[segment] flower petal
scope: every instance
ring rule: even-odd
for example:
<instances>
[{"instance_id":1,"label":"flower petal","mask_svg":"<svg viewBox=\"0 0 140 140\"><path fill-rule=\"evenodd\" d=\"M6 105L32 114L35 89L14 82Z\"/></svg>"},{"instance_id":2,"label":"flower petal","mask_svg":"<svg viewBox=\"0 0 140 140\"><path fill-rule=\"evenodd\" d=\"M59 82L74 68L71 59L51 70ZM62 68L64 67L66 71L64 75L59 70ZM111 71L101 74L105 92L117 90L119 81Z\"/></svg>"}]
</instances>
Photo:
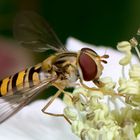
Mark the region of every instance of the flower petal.
<instances>
[{"instance_id":1,"label":"flower petal","mask_svg":"<svg viewBox=\"0 0 140 140\"><path fill-rule=\"evenodd\" d=\"M41 110L45 105L48 102L44 100L40 100L40 101L33 102L32 104L27 106L24 108L19 112L1 125L0 130L0 139L9 140L16 140L14 139L23 140L42 140L46 139L51 140L69 140L73 139L74 140L78 140L78 138L71 133L70 126L66 121L64 118L57 117L53 117L42 113ZM63 111L64 105L60 99L56 99L54 103L50 106L49 112L53 112L58 113L59 111Z\"/></svg>"}]
</instances>

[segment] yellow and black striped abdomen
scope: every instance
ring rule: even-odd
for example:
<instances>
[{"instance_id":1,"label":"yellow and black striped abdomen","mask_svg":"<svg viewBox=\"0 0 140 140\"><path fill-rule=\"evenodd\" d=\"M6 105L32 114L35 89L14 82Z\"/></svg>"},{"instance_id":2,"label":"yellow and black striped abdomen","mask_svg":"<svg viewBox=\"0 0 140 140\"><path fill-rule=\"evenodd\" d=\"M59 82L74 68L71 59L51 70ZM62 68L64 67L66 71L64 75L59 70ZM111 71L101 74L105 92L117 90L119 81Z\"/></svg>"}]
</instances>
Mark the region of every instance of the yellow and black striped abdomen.
<instances>
[{"instance_id":1,"label":"yellow and black striped abdomen","mask_svg":"<svg viewBox=\"0 0 140 140\"><path fill-rule=\"evenodd\" d=\"M42 78L40 77L41 71L42 73L41 64L38 64L38 65L31 67L25 70L21 71L17 73L12 76L6 78L0 81L0 96L4 96L10 94L14 94L14 92L21 90L24 88L31 88L31 87L40 83Z\"/></svg>"}]
</instances>

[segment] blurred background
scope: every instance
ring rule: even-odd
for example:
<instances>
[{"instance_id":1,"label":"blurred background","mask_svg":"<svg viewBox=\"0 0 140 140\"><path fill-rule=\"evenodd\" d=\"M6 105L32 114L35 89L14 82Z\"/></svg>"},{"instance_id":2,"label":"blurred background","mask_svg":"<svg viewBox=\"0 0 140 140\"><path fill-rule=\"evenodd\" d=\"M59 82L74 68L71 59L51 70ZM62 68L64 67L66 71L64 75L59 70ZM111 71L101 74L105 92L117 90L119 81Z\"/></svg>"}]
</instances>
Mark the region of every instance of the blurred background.
<instances>
[{"instance_id":1,"label":"blurred background","mask_svg":"<svg viewBox=\"0 0 140 140\"><path fill-rule=\"evenodd\" d=\"M117 43L124 40L128 40L135 35L137 30L140 25L140 0L115 0L117 1L109 0L88 0L84 1L78 0L69 0L71 1L63 0L27 0L29 1L23 0L0 0L0 34L1 38L0 42L7 42L4 38L13 39L13 32L12 34L13 26L13 21L17 13L21 11L30 10L38 12L42 16L48 21L62 42L65 44L66 39L70 36L72 36L82 41L93 44L98 45L111 46L109 47L115 48ZM17 65L22 64L21 67L16 70L16 72L20 70L25 68L32 60L29 61L30 58L24 61L25 56L21 55L22 60L18 62ZM4 60L0 64L0 70L7 62L5 57L0 57L0 60ZM12 75L14 72L10 69L16 65L5 65L8 66L4 69L8 69ZM15 58L15 54L9 51L9 55ZM0 79L5 76L9 72L0 75ZM9 61L16 61L10 57ZM0 45L1 46L5 47L5 45ZM2 52L2 49L0 49L0 52ZM8 44L12 47L13 45ZM15 50L12 51L15 52ZM8 42L9 44L9 39Z\"/></svg>"},{"instance_id":2,"label":"blurred background","mask_svg":"<svg viewBox=\"0 0 140 140\"><path fill-rule=\"evenodd\" d=\"M22 0L0 0L0 32L1 36L12 37L12 23L15 16L19 11L29 10L33 10L38 12L42 16L48 20L48 21L54 29L57 34L64 44L67 37L72 36L86 42L91 43L97 45L103 45L110 46L114 48L118 42L124 40L128 40L136 33L137 29L140 25L140 0L118 0L114 1L110 0L88 0L84 1L78 0L72 0L68 1L64 0L28 0L30 1Z\"/></svg>"}]
</instances>

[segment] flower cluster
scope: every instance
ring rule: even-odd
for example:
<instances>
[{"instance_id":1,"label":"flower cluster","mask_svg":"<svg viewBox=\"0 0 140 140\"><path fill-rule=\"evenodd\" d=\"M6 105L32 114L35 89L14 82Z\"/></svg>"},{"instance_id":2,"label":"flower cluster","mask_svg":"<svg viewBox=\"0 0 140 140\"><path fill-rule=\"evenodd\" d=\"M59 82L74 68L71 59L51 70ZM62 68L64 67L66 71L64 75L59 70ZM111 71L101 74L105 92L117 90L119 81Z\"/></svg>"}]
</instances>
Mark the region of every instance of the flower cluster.
<instances>
[{"instance_id":1,"label":"flower cluster","mask_svg":"<svg viewBox=\"0 0 140 140\"><path fill-rule=\"evenodd\" d=\"M134 37L130 42L126 41L120 42L117 46L118 50L124 53L125 55L119 62L120 65L122 65L122 75L117 83L113 82L112 77L107 77L99 79L103 84L103 87L98 87L98 90L91 90L80 87L76 88L73 92L73 94L65 94L64 99L67 105L64 110L64 114L71 124L71 126L73 133L80 137L83 140L140 140L140 64L131 64L132 55L131 51L133 46L140 57L139 52L137 48L138 44L137 40ZM128 76L126 77L124 73L126 65L130 65Z\"/></svg>"},{"instance_id":2,"label":"flower cluster","mask_svg":"<svg viewBox=\"0 0 140 140\"><path fill-rule=\"evenodd\" d=\"M71 128L72 126L72 131L77 135L83 140L92 140L96 139L107 140L111 140L115 138L117 139L119 137L121 130L119 125L116 125L117 123L110 111L107 105L101 101L103 98L103 94L100 92L89 91L83 88L76 88L73 93L73 95L72 99L66 96L65 97L65 101L69 101L68 106L64 109L64 113L65 115L72 123Z\"/></svg>"},{"instance_id":3,"label":"flower cluster","mask_svg":"<svg viewBox=\"0 0 140 140\"><path fill-rule=\"evenodd\" d=\"M133 46L137 51L136 51L138 54L138 58L139 56L139 52L137 47L138 43L133 42L137 40L133 40L135 39L133 38L130 43L125 41L126 42L122 42L117 45L118 50L123 51L121 50L126 50L124 51L126 56L122 59L120 61L121 66L122 64L123 69L122 74L123 72L124 74L124 70L125 66L129 64L130 66L129 72L128 75L128 77L126 78L123 73L122 76L122 78L120 78L118 84L119 82L119 86L118 89L117 89L119 93L124 95L125 97L125 102L138 108L139 110L140 108L140 99L139 101L140 97L140 64L132 64L131 61L130 56L131 50ZM136 45L133 44L135 43ZM123 61L124 63L121 62ZM122 49L123 48L125 49Z\"/></svg>"}]
</instances>

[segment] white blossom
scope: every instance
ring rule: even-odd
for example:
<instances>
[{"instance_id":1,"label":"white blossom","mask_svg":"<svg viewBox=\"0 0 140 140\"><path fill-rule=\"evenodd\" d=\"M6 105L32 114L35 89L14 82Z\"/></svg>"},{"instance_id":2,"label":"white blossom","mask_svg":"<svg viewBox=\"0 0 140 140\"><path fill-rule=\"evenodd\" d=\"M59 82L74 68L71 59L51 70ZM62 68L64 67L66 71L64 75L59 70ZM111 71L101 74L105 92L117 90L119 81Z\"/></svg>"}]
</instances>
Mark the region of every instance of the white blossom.
<instances>
[{"instance_id":1,"label":"white blossom","mask_svg":"<svg viewBox=\"0 0 140 140\"><path fill-rule=\"evenodd\" d=\"M140 64L134 64L133 66L132 64L130 71L129 69L129 74L130 78L136 80L140 80Z\"/></svg>"},{"instance_id":2,"label":"white blossom","mask_svg":"<svg viewBox=\"0 0 140 140\"><path fill-rule=\"evenodd\" d=\"M140 84L138 81L131 79L126 80L128 79L122 79L122 77L119 81L119 88L118 89L119 93L126 94L131 94L129 95L136 94L134 95L139 94L140 94L140 86L139 88Z\"/></svg>"},{"instance_id":3,"label":"white blossom","mask_svg":"<svg viewBox=\"0 0 140 140\"><path fill-rule=\"evenodd\" d=\"M127 41L122 42L118 43L117 47L119 51L121 51L125 55L119 62L120 65L122 65L122 76L125 72L124 69L129 63L130 67L129 70L129 74L126 79L126 77L121 77L121 73L118 77L119 80L116 82L112 81L113 77L103 77L99 79L103 84L101 87L98 87L98 91L94 90L87 90L82 87L76 88L70 98L66 98L70 100L65 100L68 106L64 109L66 117L71 120L71 126L73 133L80 137L83 140L121 140L125 140L129 139L134 140L139 140L140 138L140 81L140 68L139 64L132 64L132 55L131 50L133 45ZM122 101L123 106L117 105ZM115 107L109 107L112 103ZM116 87L117 84L117 89Z\"/></svg>"},{"instance_id":4,"label":"white blossom","mask_svg":"<svg viewBox=\"0 0 140 140\"><path fill-rule=\"evenodd\" d=\"M125 55L119 62L120 65L126 65L130 63L132 55L131 54L131 45L128 41L124 41L119 43L118 43L117 47L119 51L126 53L125 54Z\"/></svg>"}]
</instances>

